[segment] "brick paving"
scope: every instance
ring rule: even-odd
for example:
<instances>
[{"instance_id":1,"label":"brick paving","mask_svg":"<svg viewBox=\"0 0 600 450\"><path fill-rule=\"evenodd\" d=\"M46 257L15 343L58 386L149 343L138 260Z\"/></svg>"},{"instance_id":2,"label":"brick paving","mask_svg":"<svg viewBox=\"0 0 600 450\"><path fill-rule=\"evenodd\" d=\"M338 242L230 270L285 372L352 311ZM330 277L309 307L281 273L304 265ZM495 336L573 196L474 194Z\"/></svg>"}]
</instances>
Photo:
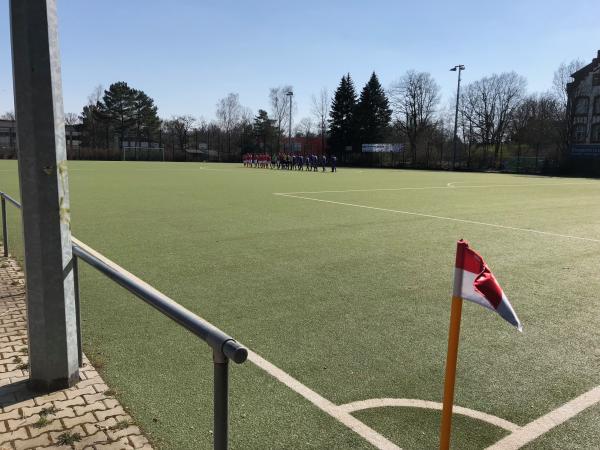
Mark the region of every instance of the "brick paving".
<instances>
[{"instance_id":1,"label":"brick paving","mask_svg":"<svg viewBox=\"0 0 600 450\"><path fill-rule=\"evenodd\" d=\"M9 258L0 257L0 450L17 450L47 448L70 449L151 449L149 442L115 398L111 396L108 386L84 356L84 367L80 369L80 382L72 388L43 395L29 391L26 382L28 378L27 334L24 275L17 263Z\"/></svg>"}]
</instances>

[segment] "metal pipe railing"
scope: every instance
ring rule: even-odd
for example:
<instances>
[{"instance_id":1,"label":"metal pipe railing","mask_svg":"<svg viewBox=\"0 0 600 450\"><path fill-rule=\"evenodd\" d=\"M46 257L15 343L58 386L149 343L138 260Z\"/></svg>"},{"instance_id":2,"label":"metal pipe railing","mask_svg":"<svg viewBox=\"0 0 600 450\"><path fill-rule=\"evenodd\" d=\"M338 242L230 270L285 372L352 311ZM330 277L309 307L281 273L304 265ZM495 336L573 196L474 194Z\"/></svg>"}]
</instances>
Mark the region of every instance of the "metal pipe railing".
<instances>
[{"instance_id":1,"label":"metal pipe railing","mask_svg":"<svg viewBox=\"0 0 600 450\"><path fill-rule=\"evenodd\" d=\"M79 364L82 365L82 356L80 310L79 275L78 259L82 260L121 286L207 343L213 349L214 381L214 450L227 450L228 440L228 365L230 359L239 364L244 362L248 355L248 350L224 332L182 306L164 294L77 239L72 236L72 250L73 254L72 267L74 282L76 317L78 340ZM6 215L6 200L20 209L21 204L5 193L0 192L2 211L2 223L4 250L4 256L8 256L8 237Z\"/></svg>"},{"instance_id":2,"label":"metal pipe railing","mask_svg":"<svg viewBox=\"0 0 600 450\"><path fill-rule=\"evenodd\" d=\"M6 216L6 200L3 194L1 197L1 213L2 219L3 241L3 256L8 258L8 236Z\"/></svg>"}]
</instances>

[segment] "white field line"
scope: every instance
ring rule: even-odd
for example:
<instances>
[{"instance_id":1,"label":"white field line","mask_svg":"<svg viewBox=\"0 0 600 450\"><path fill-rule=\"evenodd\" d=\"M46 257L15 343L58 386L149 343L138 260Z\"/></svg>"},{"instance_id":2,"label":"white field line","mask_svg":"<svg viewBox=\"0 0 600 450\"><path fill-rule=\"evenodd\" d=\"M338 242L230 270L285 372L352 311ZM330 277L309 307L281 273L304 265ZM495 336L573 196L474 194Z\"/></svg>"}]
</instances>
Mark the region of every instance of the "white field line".
<instances>
[{"instance_id":1,"label":"white field line","mask_svg":"<svg viewBox=\"0 0 600 450\"><path fill-rule=\"evenodd\" d=\"M353 402L339 406L339 408L349 413L366 409L384 407L404 407L419 408L437 410L442 410L443 404L438 402L415 399L395 398L379 398ZM461 414L475 419L480 420L512 432L519 430L520 426L499 417L475 410L455 405L453 407L453 413Z\"/></svg>"},{"instance_id":2,"label":"white field line","mask_svg":"<svg viewBox=\"0 0 600 450\"><path fill-rule=\"evenodd\" d=\"M401 450L400 448L366 425L343 410L339 407L310 389L288 374L249 349L248 352L248 359L260 368L311 402L316 406L355 432L380 450ZM72 237L72 242L92 254L97 258L114 268L137 281L148 289L160 295L164 295L148 284L112 261L94 250L74 237Z\"/></svg>"},{"instance_id":3,"label":"white field line","mask_svg":"<svg viewBox=\"0 0 600 450\"><path fill-rule=\"evenodd\" d=\"M558 183L537 183L505 184L472 185L456 186L453 184L461 182L452 182L454 183L449 183L445 186L404 187L396 188L353 189L341 190L309 191L283 192L273 193L276 195L309 194L334 193L368 192L389 191L418 190L435 190L439 189L444 190L451 188L456 189L491 188L512 187L542 187L557 186L589 185L591 186L600 187L600 183L586 182Z\"/></svg>"},{"instance_id":4,"label":"white field line","mask_svg":"<svg viewBox=\"0 0 600 450\"><path fill-rule=\"evenodd\" d=\"M286 193L273 193L279 196L319 202L338 205L354 207L372 210L388 212L413 216L442 220L464 223L509 230L516 231L533 233L543 235L591 242L600 243L600 239L596 239L562 234L538 230L526 228L522 228L471 220L420 213L409 211L390 209L344 202L339 202L335 201L302 196L294 195Z\"/></svg>"},{"instance_id":5,"label":"white field line","mask_svg":"<svg viewBox=\"0 0 600 450\"><path fill-rule=\"evenodd\" d=\"M553 428L565 422L586 409L600 402L600 386L598 386L570 401L556 409L524 426L487 448L487 450L515 450L520 448L541 436Z\"/></svg>"},{"instance_id":6,"label":"white field line","mask_svg":"<svg viewBox=\"0 0 600 450\"><path fill-rule=\"evenodd\" d=\"M401 450L399 447L353 416L341 407L334 404L309 388L285 372L264 359L249 349L248 354L248 359L260 368L300 395L356 433L380 450Z\"/></svg>"}]
</instances>

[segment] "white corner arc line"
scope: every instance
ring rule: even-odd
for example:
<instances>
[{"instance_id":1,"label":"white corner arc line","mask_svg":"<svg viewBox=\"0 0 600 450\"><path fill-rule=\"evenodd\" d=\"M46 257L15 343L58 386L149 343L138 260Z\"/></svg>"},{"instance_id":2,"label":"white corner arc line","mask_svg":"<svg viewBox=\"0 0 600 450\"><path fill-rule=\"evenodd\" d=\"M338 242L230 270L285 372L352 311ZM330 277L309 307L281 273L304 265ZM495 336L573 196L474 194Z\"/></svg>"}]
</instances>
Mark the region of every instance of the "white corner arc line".
<instances>
[{"instance_id":1,"label":"white corner arc line","mask_svg":"<svg viewBox=\"0 0 600 450\"><path fill-rule=\"evenodd\" d=\"M553 428L565 422L586 409L600 402L600 385L596 387L543 416L535 420L515 431L486 449L487 450L515 450L520 448L541 436Z\"/></svg>"},{"instance_id":2,"label":"white corner arc line","mask_svg":"<svg viewBox=\"0 0 600 450\"><path fill-rule=\"evenodd\" d=\"M285 372L252 351L248 349L248 359L257 366L294 391L312 403L324 412L328 414L369 442L378 449L383 450L400 450L402 449L390 441L340 407L334 404L306 386Z\"/></svg>"},{"instance_id":3,"label":"white corner arc line","mask_svg":"<svg viewBox=\"0 0 600 450\"><path fill-rule=\"evenodd\" d=\"M364 205L307 197L283 193L275 193L274 195L326 203L367 209L394 213L442 220L458 222L503 229L524 232L528 232L542 235L558 237L591 242L600 243L600 239L596 239L550 232L532 229L515 227L497 224L483 222L466 219L455 218L408 211L376 207Z\"/></svg>"},{"instance_id":4,"label":"white corner arc line","mask_svg":"<svg viewBox=\"0 0 600 450\"><path fill-rule=\"evenodd\" d=\"M338 407L349 413L366 409L385 407L405 407L438 410L442 410L443 404L439 402L429 401L416 399L396 398L379 398L352 402ZM452 412L466 416L485 422L512 432L519 430L520 426L502 418L472 409L454 405Z\"/></svg>"}]
</instances>

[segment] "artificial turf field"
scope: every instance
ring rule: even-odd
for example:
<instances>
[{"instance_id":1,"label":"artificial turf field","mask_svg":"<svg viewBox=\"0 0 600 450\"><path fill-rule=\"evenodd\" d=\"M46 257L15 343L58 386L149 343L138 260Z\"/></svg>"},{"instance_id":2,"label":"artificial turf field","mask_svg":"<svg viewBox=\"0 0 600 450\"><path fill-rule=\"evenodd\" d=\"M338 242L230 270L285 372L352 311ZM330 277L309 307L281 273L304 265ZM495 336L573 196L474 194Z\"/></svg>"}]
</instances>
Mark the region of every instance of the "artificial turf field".
<instances>
[{"instance_id":1,"label":"artificial turf field","mask_svg":"<svg viewBox=\"0 0 600 450\"><path fill-rule=\"evenodd\" d=\"M418 171L340 169L337 174L244 169L241 165L113 162L69 162L73 235L233 336L280 369L336 405L377 398L441 401L456 239L465 238L486 258L524 325L522 334L491 312L472 303L464 304L455 403L523 426L600 385L600 180ZM212 360L207 346L93 270L83 266L81 281L84 349L121 400L158 448L179 449L212 447ZM230 416L231 449L374 449L366 440L248 361L231 367ZM440 410L390 406L356 411L351 414L402 449L436 449ZM526 449L600 449L600 402L527 444ZM511 432L486 422L455 413L453 449L484 449ZM1 161L0 189L18 197L16 161ZM18 220L12 207L9 211L12 250L19 256Z\"/></svg>"}]
</instances>

